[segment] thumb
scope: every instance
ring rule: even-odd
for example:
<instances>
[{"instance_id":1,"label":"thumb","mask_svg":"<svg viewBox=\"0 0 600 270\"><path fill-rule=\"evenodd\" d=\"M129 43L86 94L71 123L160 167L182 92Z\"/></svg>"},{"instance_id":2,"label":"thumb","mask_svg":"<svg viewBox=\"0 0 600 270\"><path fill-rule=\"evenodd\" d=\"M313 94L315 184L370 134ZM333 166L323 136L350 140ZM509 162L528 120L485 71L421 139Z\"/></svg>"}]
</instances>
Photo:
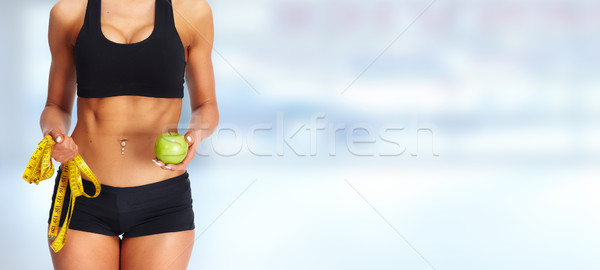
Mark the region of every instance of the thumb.
<instances>
[{"instance_id":1,"label":"thumb","mask_svg":"<svg viewBox=\"0 0 600 270\"><path fill-rule=\"evenodd\" d=\"M52 129L49 133L56 142L56 143L60 143L64 140L64 136L62 132L58 129Z\"/></svg>"},{"instance_id":2,"label":"thumb","mask_svg":"<svg viewBox=\"0 0 600 270\"><path fill-rule=\"evenodd\" d=\"M185 137L184 135L186 141L188 144L188 146L190 146L194 144L195 140L195 136L193 132L188 131L187 133L186 131Z\"/></svg>"}]
</instances>

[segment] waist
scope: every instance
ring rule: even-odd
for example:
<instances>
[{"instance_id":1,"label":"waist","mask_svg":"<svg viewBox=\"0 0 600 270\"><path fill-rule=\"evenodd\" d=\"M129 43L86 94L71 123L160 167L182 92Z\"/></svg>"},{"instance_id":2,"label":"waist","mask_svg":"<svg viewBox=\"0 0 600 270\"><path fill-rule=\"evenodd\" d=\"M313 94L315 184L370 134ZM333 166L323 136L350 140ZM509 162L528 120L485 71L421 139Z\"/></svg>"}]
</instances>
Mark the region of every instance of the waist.
<instances>
[{"instance_id":1,"label":"waist","mask_svg":"<svg viewBox=\"0 0 600 270\"><path fill-rule=\"evenodd\" d=\"M182 174L182 171L171 171L162 169L151 160L155 157L154 147L155 141L161 134L177 127L181 110L181 100L160 99L141 97L114 97L110 98L92 99L78 98L77 113L78 117L76 125L71 136L78 147L79 153L102 184L118 187L137 186L156 182Z\"/></svg>"},{"instance_id":2,"label":"waist","mask_svg":"<svg viewBox=\"0 0 600 270\"><path fill-rule=\"evenodd\" d=\"M173 130L177 128L177 123L174 119L170 121L162 121L154 117L127 119L113 115L112 117L88 119L84 117L79 118L71 136L79 148L80 153L83 157L96 156L100 155L104 158L115 159L121 160L121 162L142 157L151 159L154 155L154 145L159 136L164 133Z\"/></svg>"},{"instance_id":3,"label":"waist","mask_svg":"<svg viewBox=\"0 0 600 270\"><path fill-rule=\"evenodd\" d=\"M104 130L96 132L90 132L82 128L77 125L74 130L71 136L79 148L79 151L82 157L102 155L108 158L109 157L123 159L127 158L129 159L138 157L142 155L151 155L150 159L154 154L154 144L156 140L163 132L159 130L151 132L128 133L112 134L110 131Z\"/></svg>"},{"instance_id":4,"label":"waist","mask_svg":"<svg viewBox=\"0 0 600 270\"><path fill-rule=\"evenodd\" d=\"M121 106L113 106L112 110L104 108L92 109L78 109L78 120L71 136L79 148L80 155L85 158L90 159L96 156L100 156L104 159L119 160L122 162L132 161L138 158L150 158L154 157L154 144L157 138L163 133L171 131L177 128L179 117L179 113L175 113L162 111L158 108L155 112L147 112L143 114L128 112L125 103Z\"/></svg>"},{"instance_id":5,"label":"waist","mask_svg":"<svg viewBox=\"0 0 600 270\"><path fill-rule=\"evenodd\" d=\"M184 172L165 170L156 165L152 160L155 156L154 146L156 139L160 136L161 132L153 133L137 134L126 136L126 142L123 147L121 137L122 136L90 133L86 133L76 128L71 135L74 141L78 146L79 153L102 184L117 187L125 187L145 185L157 182L180 175ZM83 174L82 179L90 181Z\"/></svg>"},{"instance_id":6,"label":"waist","mask_svg":"<svg viewBox=\"0 0 600 270\"><path fill-rule=\"evenodd\" d=\"M105 184L101 184L101 194L103 197L105 192L119 192L124 193L134 194L138 192L150 190L163 190L170 187L175 185L184 184L189 181L189 174L186 170L181 174L155 182L147 184L138 185L134 186L124 186L126 187L113 186ZM82 179L82 183L84 191L88 194L95 194L95 188L94 184L90 181L86 179ZM56 178L55 177L55 182L60 181L60 176L63 172L62 166L58 168L58 174Z\"/></svg>"}]
</instances>

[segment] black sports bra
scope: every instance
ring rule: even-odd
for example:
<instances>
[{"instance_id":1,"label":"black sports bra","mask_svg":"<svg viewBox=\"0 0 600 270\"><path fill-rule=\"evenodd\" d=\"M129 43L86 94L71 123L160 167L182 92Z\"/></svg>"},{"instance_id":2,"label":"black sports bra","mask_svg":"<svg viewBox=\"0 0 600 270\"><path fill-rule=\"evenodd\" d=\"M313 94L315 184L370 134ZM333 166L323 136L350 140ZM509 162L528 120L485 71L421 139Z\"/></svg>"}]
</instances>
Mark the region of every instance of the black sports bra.
<instances>
[{"instance_id":1,"label":"black sports bra","mask_svg":"<svg viewBox=\"0 0 600 270\"><path fill-rule=\"evenodd\" d=\"M186 64L184 47L175 26L171 0L155 0L155 12L154 29L149 37L139 42L129 44L117 43L106 38L101 31L100 16L101 0L88 0L84 21L74 47L74 59L77 78L77 93L78 97L93 98L129 95L163 98L181 98L185 95L183 89L185 68Z\"/></svg>"}]
</instances>

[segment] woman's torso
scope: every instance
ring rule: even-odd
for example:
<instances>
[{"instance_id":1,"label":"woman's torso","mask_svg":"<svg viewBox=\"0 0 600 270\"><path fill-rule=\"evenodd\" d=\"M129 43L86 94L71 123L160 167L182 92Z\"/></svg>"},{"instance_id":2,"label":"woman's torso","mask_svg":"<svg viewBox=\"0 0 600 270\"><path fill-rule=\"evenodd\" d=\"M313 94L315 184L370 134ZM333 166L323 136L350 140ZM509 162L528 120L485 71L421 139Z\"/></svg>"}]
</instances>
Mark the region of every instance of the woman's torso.
<instances>
[{"instance_id":1,"label":"woman's torso","mask_svg":"<svg viewBox=\"0 0 600 270\"><path fill-rule=\"evenodd\" d=\"M183 174L183 171L172 171L162 169L151 160L155 157L154 148L155 140L163 133L176 128L179 121L182 105L182 98L163 98L132 95L120 95L108 97L92 98L77 97L77 122L71 136L79 148L79 153L83 158L102 184L120 187L144 185ZM112 29L104 33L107 39L120 42L130 37L118 36L116 29L126 29L118 22L123 22L129 11L125 7L117 5L112 1L102 1L102 28ZM148 22L145 27L140 22L138 32L122 30L125 35L132 35L136 37L132 44L137 40L143 40L151 34L153 21L154 6L145 14L149 20L137 19ZM74 26L74 33L76 38L83 25L85 12L81 12L81 24ZM181 43L185 44L186 36L181 32ZM107 15L109 9L114 15ZM125 146L120 145L125 138ZM88 177L81 175L85 180Z\"/></svg>"}]
</instances>

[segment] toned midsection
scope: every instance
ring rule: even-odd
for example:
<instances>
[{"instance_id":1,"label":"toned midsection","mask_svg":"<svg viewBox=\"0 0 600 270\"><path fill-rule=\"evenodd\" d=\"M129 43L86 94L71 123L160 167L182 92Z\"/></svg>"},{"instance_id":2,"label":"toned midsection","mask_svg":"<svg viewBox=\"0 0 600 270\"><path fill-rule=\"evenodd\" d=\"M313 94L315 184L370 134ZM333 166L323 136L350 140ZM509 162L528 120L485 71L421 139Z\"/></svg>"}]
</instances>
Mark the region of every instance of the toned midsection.
<instances>
[{"instance_id":1,"label":"toned midsection","mask_svg":"<svg viewBox=\"0 0 600 270\"><path fill-rule=\"evenodd\" d=\"M79 153L102 184L119 187L136 186L152 183L183 174L183 171L170 171L162 169L151 160L155 157L154 148L154 143L161 134L177 127L180 116L182 102L181 99L164 99L134 96L119 96L106 98L78 98L77 111L77 123L71 136L79 148ZM121 143L122 139L126 139L124 148ZM83 179L88 179L83 174Z\"/></svg>"}]
</instances>

